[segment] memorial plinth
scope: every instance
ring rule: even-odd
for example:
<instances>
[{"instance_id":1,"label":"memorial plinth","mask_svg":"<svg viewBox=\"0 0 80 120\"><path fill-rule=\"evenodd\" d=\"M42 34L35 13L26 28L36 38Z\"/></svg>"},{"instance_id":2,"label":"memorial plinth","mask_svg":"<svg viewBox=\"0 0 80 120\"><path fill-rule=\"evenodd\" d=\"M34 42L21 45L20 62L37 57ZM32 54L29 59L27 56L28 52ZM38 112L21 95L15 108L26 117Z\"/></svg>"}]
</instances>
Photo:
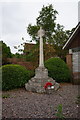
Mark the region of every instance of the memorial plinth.
<instances>
[{"instance_id":1,"label":"memorial plinth","mask_svg":"<svg viewBox=\"0 0 80 120\"><path fill-rule=\"evenodd\" d=\"M44 87L47 82L51 82L53 84L55 92L59 87L59 84L54 81L56 80L54 80L50 77L48 75L48 70L44 67L44 63L43 50L43 38L42 37L44 36L44 32L40 26L40 31L39 29L38 34L40 38L40 52L39 63L39 67L35 69L35 75L32 79L31 77L31 81L30 79L29 82L25 84L25 87L27 91L38 92L38 93L42 93L46 92Z\"/></svg>"}]
</instances>

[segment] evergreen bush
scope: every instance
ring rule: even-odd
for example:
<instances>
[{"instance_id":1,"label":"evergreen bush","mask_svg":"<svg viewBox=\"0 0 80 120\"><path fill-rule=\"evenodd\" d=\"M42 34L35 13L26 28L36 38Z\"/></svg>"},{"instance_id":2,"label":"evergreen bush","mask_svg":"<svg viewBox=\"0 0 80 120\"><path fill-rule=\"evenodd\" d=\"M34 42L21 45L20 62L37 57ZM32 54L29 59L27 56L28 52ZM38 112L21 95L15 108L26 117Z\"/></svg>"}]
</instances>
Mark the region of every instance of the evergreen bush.
<instances>
[{"instance_id":1,"label":"evergreen bush","mask_svg":"<svg viewBox=\"0 0 80 120\"><path fill-rule=\"evenodd\" d=\"M18 65L14 64L16 65L8 64L10 65L5 65L0 68L1 70L2 68L2 90L9 90L22 87L24 86L27 81L28 83L28 81L33 75L33 73L32 72L27 70L25 67Z\"/></svg>"},{"instance_id":2,"label":"evergreen bush","mask_svg":"<svg viewBox=\"0 0 80 120\"><path fill-rule=\"evenodd\" d=\"M60 58L56 57L57 58L51 58L46 61L45 62L45 66L48 70L48 72L49 76L56 80L56 82L60 82L58 83L63 82L70 82L71 77L71 73L66 63Z\"/></svg>"}]
</instances>

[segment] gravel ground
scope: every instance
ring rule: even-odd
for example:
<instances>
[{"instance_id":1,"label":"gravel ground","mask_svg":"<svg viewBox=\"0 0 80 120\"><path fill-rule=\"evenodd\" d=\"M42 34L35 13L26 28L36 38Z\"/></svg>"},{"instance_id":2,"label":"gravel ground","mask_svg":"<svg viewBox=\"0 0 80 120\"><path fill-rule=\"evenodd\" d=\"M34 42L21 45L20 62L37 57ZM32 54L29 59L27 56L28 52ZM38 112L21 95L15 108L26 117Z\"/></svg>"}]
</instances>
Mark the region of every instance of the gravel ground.
<instances>
[{"instance_id":1,"label":"gravel ground","mask_svg":"<svg viewBox=\"0 0 80 120\"><path fill-rule=\"evenodd\" d=\"M78 85L66 84L61 84L61 88L57 91L52 94L40 94L36 93L28 92L24 89L18 89L5 92L3 92L3 97L6 96L7 96L7 98L3 98L2 105L2 117L5 118L56 118L55 112L56 114L57 112L57 106L60 104L62 104L63 112L64 117L67 118L79 118L79 113L78 108L79 110L79 104L75 102L77 102L78 90Z\"/></svg>"}]
</instances>

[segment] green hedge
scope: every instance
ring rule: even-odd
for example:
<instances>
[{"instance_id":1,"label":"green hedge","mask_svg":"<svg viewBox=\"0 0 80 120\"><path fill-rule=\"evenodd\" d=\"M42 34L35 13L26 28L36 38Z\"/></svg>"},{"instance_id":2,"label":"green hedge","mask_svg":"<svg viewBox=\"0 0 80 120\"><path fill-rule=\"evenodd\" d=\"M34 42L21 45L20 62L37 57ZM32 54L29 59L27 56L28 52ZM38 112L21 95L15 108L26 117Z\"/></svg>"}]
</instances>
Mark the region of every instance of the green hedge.
<instances>
[{"instance_id":1,"label":"green hedge","mask_svg":"<svg viewBox=\"0 0 80 120\"><path fill-rule=\"evenodd\" d=\"M56 80L56 82L60 82L58 83L63 82L70 82L71 76L70 70L69 69L66 63L60 58L51 58L49 59L45 62L45 66L48 70L49 76Z\"/></svg>"},{"instance_id":2,"label":"green hedge","mask_svg":"<svg viewBox=\"0 0 80 120\"><path fill-rule=\"evenodd\" d=\"M34 74L30 71L26 70L27 69L22 66L18 65L14 65L10 64L11 65L5 65L1 67L2 71L2 90L9 90L17 88L22 87L24 86L27 81L28 83L28 81L33 75Z\"/></svg>"}]
</instances>

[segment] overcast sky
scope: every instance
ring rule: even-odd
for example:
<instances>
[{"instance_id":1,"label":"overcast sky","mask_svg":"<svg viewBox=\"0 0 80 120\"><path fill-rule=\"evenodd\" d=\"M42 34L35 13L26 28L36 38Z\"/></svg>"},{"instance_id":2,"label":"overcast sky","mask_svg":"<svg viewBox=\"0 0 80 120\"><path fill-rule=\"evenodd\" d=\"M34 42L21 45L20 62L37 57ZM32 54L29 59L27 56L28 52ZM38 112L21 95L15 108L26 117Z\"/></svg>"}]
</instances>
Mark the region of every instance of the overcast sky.
<instances>
[{"instance_id":1,"label":"overcast sky","mask_svg":"<svg viewBox=\"0 0 80 120\"><path fill-rule=\"evenodd\" d=\"M14 48L14 46L19 45L22 43L22 37L24 37L26 41L31 39L27 32L26 27L27 29L28 24L32 23L32 25L36 24L36 19L39 15L39 12L43 6L44 5L52 4L55 10L56 9L58 11L59 15L57 15L57 19L56 22L64 26L66 30L70 30L78 24L78 1L80 0L35 0L32 2L34 0L13 0L15 1L13 2L8 1L10 0L6 0L6 3L5 0L0 0L3 2L0 2L0 26L3 26L1 27L0 28L0 41L1 39L9 46L10 46L12 54L13 53L17 52Z\"/></svg>"}]
</instances>

